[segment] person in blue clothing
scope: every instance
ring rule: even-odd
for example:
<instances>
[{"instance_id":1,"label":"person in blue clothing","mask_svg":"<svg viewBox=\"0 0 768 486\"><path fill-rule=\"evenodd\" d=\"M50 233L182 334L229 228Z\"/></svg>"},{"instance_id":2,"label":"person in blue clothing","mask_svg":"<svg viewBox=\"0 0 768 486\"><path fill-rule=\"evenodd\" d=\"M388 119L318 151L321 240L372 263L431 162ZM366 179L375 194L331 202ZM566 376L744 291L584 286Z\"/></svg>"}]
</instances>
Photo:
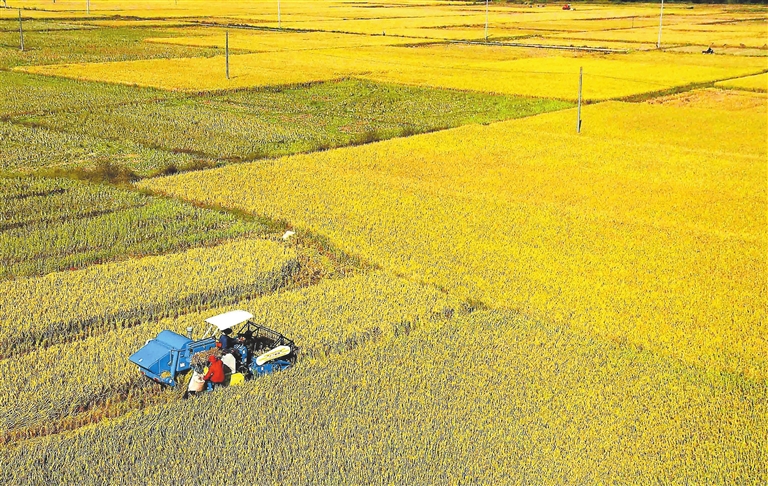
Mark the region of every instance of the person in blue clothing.
<instances>
[{"instance_id":1,"label":"person in blue clothing","mask_svg":"<svg viewBox=\"0 0 768 486\"><path fill-rule=\"evenodd\" d=\"M225 329L219 338L220 348L223 350L227 350L233 347L237 343L236 339L231 336L232 330L230 329Z\"/></svg>"}]
</instances>

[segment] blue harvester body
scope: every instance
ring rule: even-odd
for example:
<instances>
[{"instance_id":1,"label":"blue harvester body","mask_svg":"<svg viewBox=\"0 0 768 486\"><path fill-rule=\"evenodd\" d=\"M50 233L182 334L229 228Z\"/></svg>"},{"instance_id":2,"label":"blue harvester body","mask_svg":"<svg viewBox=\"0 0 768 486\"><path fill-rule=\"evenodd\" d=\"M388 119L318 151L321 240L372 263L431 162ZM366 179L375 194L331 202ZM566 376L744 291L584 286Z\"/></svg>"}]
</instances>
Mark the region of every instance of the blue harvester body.
<instances>
[{"instance_id":1,"label":"blue harvester body","mask_svg":"<svg viewBox=\"0 0 768 486\"><path fill-rule=\"evenodd\" d=\"M205 319L210 326L207 336L214 329L227 333L235 326L240 326L235 352L240 360L236 371L245 375L246 379L287 369L295 364L297 358L298 350L294 342L281 334L251 321L253 314L240 310L235 310ZM169 330L164 330L159 333L155 339L148 340L144 346L128 358L138 366L143 374L156 382L174 387L177 382L176 378L192 369L192 357L196 354L216 347L218 340L214 337L208 337L197 340L179 334ZM191 337L192 327L188 331Z\"/></svg>"},{"instance_id":2,"label":"blue harvester body","mask_svg":"<svg viewBox=\"0 0 768 486\"><path fill-rule=\"evenodd\" d=\"M216 346L216 339L210 337L195 341L189 338L169 330L165 330L160 332L156 338L149 341L128 359L138 366L143 374L157 382L172 386L175 386L175 378L189 370L191 357L198 352L208 350Z\"/></svg>"}]
</instances>

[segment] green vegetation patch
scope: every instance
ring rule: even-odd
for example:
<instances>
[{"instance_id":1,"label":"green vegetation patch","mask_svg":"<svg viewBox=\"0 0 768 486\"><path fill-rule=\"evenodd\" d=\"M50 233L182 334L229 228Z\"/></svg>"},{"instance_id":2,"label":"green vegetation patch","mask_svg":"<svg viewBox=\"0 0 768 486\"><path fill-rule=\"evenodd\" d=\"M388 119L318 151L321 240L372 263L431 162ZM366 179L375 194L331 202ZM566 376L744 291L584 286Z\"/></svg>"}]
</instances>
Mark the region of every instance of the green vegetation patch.
<instances>
[{"instance_id":1,"label":"green vegetation patch","mask_svg":"<svg viewBox=\"0 0 768 486\"><path fill-rule=\"evenodd\" d=\"M22 20L23 30L25 33L36 32L58 31L65 30L79 30L92 29L95 27L81 24L64 22L52 20L36 19L32 19L24 18L22 13ZM0 33L11 32L19 34L19 20L15 18L0 19ZM17 44L11 47L17 47Z\"/></svg>"},{"instance_id":2,"label":"green vegetation patch","mask_svg":"<svg viewBox=\"0 0 768 486\"><path fill-rule=\"evenodd\" d=\"M62 132L31 126L26 126L0 121L0 170L8 172L28 172L44 168L55 168L62 171L92 166L107 162L125 167L139 173L148 173L159 167L173 167L182 168L199 164L191 155L154 150L128 141L115 140L111 141L83 134Z\"/></svg>"},{"instance_id":3,"label":"green vegetation patch","mask_svg":"<svg viewBox=\"0 0 768 486\"><path fill-rule=\"evenodd\" d=\"M4 119L25 114L45 115L52 112L67 111L88 111L126 103L146 103L161 99L167 99L177 96L173 92L146 88L133 87L122 85L81 81L64 78L51 77L11 71L0 71L0 118Z\"/></svg>"},{"instance_id":4,"label":"green vegetation patch","mask_svg":"<svg viewBox=\"0 0 768 486\"><path fill-rule=\"evenodd\" d=\"M240 236L264 234L267 230L266 226L257 222L245 221L225 213L195 207L171 200L151 197L138 193L98 184L91 184L63 179L31 178L0 178L0 279L37 275L130 257L172 252L203 245L211 245Z\"/></svg>"},{"instance_id":5,"label":"green vegetation patch","mask_svg":"<svg viewBox=\"0 0 768 486\"><path fill-rule=\"evenodd\" d=\"M132 28L105 27L73 30L24 31L24 52L19 51L19 33L17 28L11 31L0 31L0 68L6 69L18 66L139 60L140 59L198 57L212 56L221 53L221 49L163 44L144 42L145 39L155 37L171 37L184 34L175 31L153 28Z\"/></svg>"},{"instance_id":6,"label":"green vegetation patch","mask_svg":"<svg viewBox=\"0 0 768 486\"><path fill-rule=\"evenodd\" d=\"M195 96L152 103L134 103L104 106L78 112L63 111L40 116L25 117L22 121L69 133L93 136L111 140L127 140L140 145L167 151L235 161L250 160L324 149L431 131L473 123L483 123L532 115L572 106L566 102L374 83L360 80L347 80L285 89L249 90Z\"/></svg>"}]
</instances>

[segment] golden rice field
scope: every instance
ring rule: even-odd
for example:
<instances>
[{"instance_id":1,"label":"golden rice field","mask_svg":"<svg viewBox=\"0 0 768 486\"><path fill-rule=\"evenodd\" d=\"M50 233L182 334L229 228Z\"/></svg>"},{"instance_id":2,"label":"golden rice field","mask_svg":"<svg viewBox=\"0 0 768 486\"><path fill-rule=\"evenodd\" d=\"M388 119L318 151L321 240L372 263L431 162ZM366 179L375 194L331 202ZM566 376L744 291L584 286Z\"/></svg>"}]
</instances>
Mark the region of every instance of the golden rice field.
<instances>
[{"instance_id":1,"label":"golden rice field","mask_svg":"<svg viewBox=\"0 0 768 486\"><path fill-rule=\"evenodd\" d=\"M658 47L660 3L549 4L489 2L466 3L435 0L338 1L7 0L0 10L0 443L0 481L18 485L398 484L549 485L594 484L768 485L768 77L768 8L764 5L665 3ZM299 360L288 370L185 399L186 375L172 388L148 380L128 358L163 330L203 337L207 318L237 308L297 342ZM583 73L582 105L577 108L580 69Z\"/></svg>"},{"instance_id":2,"label":"golden rice field","mask_svg":"<svg viewBox=\"0 0 768 486\"><path fill-rule=\"evenodd\" d=\"M691 29L689 25L672 26L662 34L662 44L670 45L710 45L714 47L743 46L764 48L768 47L768 38L766 38L765 31L768 26L764 23L756 30L710 31L702 31ZM658 33L658 23L656 26L630 29L609 30L594 32L560 33L552 37L597 40L636 42L646 42L657 39Z\"/></svg>"},{"instance_id":3,"label":"golden rice field","mask_svg":"<svg viewBox=\"0 0 768 486\"><path fill-rule=\"evenodd\" d=\"M201 463L189 466L189 458L177 455L180 442L192 451L235 450L249 462L226 473L232 482L249 482L254 475L270 485L289 481L302 484L333 483L511 483L535 478L542 483L604 483L693 482L725 484L765 476L761 445L766 424L766 388L723 376L710 375L666 361L652 354L593 339L570 329L530 321L508 312L485 311L445 321L428 321L406 333L364 341L344 352L306 362L301 368L194 400L173 402L75 431L31 441L32 447L0 450L0 461L21 466L16 477L28 483L83 481L89 483L118 476L120 483L212 483L221 479L220 464L201 451ZM74 452L86 450L106 460L95 461ZM327 309L319 314L333 322L334 312ZM484 356L482 361L467 363L469 357ZM365 296L345 293L356 300Z\"/></svg>"},{"instance_id":4,"label":"golden rice field","mask_svg":"<svg viewBox=\"0 0 768 486\"><path fill-rule=\"evenodd\" d=\"M740 114L738 122L727 112L635 104L605 103L584 109L584 133L573 134L574 111L565 111L483 127L474 126L371 145L143 182L141 187L205 204L227 206L294 222L297 226L325 234L334 244L398 274L448 289L462 296L588 329L606 338L629 342L707 368L765 378L768 367L765 350L766 179L765 111ZM703 139L692 119L721 135Z\"/></svg>"},{"instance_id":5,"label":"golden rice field","mask_svg":"<svg viewBox=\"0 0 768 486\"><path fill-rule=\"evenodd\" d=\"M271 52L294 51L341 48L347 49L371 46L401 44L408 43L404 39L395 37L377 36L362 36L324 32L298 32L290 36L277 32L260 32L231 30L228 34L229 48L252 52ZM224 47L226 29L212 29L204 35L189 37L188 36L161 38L148 38L146 42L191 46L212 47Z\"/></svg>"},{"instance_id":6,"label":"golden rice field","mask_svg":"<svg viewBox=\"0 0 768 486\"><path fill-rule=\"evenodd\" d=\"M701 56L675 55L676 61L673 65L662 62L667 56L649 60L643 53L596 57L577 56L555 52L543 57L528 50L489 50L484 46L463 46L442 45L414 48L388 46L307 50L296 52L284 51L230 56L230 79L225 78L225 57L147 60L107 63L40 66L23 68L26 72L91 80L176 90L220 89L313 82L348 77L360 77L376 81L484 92L574 100L578 97L578 79L580 67L585 71L584 95L585 100L603 100L660 91L689 84L710 82L756 73L767 68L766 61L760 58L741 60L711 58L702 64ZM194 45L199 45L199 37L188 40ZM173 43L183 42L184 38L176 38Z\"/></svg>"},{"instance_id":7,"label":"golden rice field","mask_svg":"<svg viewBox=\"0 0 768 486\"><path fill-rule=\"evenodd\" d=\"M717 83L717 86L726 88L730 88L762 92L768 92L768 73L763 73L763 74L731 79Z\"/></svg>"},{"instance_id":8,"label":"golden rice field","mask_svg":"<svg viewBox=\"0 0 768 486\"><path fill-rule=\"evenodd\" d=\"M132 364L124 360L115 360L115 354L128 355L143 345L148 336L154 336L165 328L184 334L187 326L194 326L198 335L203 333L203 318L236 308L245 308L258 315L260 321L273 328L279 328L301 342L305 359L321 359L328 355L344 353L369 341L382 339L402 331L405 324L441 318L446 309L461 311L460 302L435 290L381 274L372 274L325 282L311 288L240 300L234 305L190 312L176 317L145 321L133 327L118 326L113 332L97 333L82 340L43 347L13 360L0 360L0 372L14 381L0 391L0 405L9 412L3 416L1 443L15 437L63 430L87 423L92 418L89 413L110 413L109 402L120 404L123 395L132 394L132 399L144 399L150 392L145 388L134 390L143 380ZM74 307L83 295L73 292L62 296L62 307ZM82 320L90 318L89 309L71 312ZM55 385L56 393L40 394L37 386L51 387ZM75 372L79 378L72 384L69 378ZM166 394L165 400L178 397ZM139 261L136 270L141 271ZM332 318L327 314L332 309Z\"/></svg>"}]
</instances>

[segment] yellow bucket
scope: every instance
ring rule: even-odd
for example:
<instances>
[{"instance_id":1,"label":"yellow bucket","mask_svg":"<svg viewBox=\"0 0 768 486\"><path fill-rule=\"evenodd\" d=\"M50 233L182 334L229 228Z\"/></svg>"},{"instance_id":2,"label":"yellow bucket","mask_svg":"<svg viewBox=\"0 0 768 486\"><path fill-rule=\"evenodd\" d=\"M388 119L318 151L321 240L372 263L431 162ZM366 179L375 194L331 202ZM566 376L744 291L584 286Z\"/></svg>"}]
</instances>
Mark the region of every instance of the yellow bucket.
<instances>
[{"instance_id":1,"label":"yellow bucket","mask_svg":"<svg viewBox=\"0 0 768 486\"><path fill-rule=\"evenodd\" d=\"M244 383L245 379L244 375L241 373L233 373L230 378L229 386L235 386L240 385Z\"/></svg>"}]
</instances>

